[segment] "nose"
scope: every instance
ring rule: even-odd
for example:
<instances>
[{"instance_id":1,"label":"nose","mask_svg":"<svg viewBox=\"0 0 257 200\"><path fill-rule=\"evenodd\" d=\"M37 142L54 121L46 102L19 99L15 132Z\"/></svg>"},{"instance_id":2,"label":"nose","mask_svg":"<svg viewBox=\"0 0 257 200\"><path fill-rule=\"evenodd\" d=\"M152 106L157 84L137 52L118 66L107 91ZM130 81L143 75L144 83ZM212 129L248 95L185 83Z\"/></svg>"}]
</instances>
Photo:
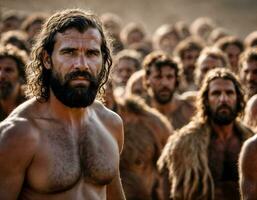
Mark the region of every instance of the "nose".
<instances>
[{"instance_id":1,"label":"nose","mask_svg":"<svg viewBox=\"0 0 257 200\"><path fill-rule=\"evenodd\" d=\"M169 86L170 85L170 81L166 78L165 77L161 79L161 85L164 86Z\"/></svg>"},{"instance_id":2,"label":"nose","mask_svg":"<svg viewBox=\"0 0 257 200\"><path fill-rule=\"evenodd\" d=\"M89 71L89 66L88 59L85 57L87 56L81 55L77 57L76 61L75 66L74 66L76 70L87 71Z\"/></svg>"},{"instance_id":3,"label":"nose","mask_svg":"<svg viewBox=\"0 0 257 200\"><path fill-rule=\"evenodd\" d=\"M228 95L225 93L223 93L221 94L219 99L221 103L226 103L228 100Z\"/></svg>"}]
</instances>

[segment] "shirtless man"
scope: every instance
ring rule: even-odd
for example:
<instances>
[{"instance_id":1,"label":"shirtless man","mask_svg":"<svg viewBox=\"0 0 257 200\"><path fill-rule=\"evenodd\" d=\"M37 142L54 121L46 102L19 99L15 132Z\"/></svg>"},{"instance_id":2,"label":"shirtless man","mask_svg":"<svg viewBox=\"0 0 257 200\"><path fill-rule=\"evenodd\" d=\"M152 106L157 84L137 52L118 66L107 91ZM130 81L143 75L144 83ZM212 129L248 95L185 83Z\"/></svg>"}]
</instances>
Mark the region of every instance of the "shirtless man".
<instances>
[{"instance_id":1,"label":"shirtless man","mask_svg":"<svg viewBox=\"0 0 257 200\"><path fill-rule=\"evenodd\" d=\"M144 60L143 63L143 67L145 71L145 75L144 77L146 86L150 97L147 103L152 107L156 109L168 118L170 122L174 129L179 129L190 121L190 119L194 112L194 106L177 94L176 93L179 83L179 72L178 63L173 59L163 52L157 52L159 51L150 53Z\"/></svg>"},{"instance_id":2,"label":"shirtless man","mask_svg":"<svg viewBox=\"0 0 257 200\"><path fill-rule=\"evenodd\" d=\"M119 158L123 143L123 131L122 120L118 115L107 109L99 102L95 100L96 95L108 78L111 62L110 54L102 28L96 16L81 10L74 9L58 12L50 17L44 25L32 52L32 60L27 69L30 73L27 91L33 98L24 103L14 110L10 116L0 124L0 199L9 200L17 199L50 200L107 200L125 199L121 185L119 171Z\"/></svg>"},{"instance_id":3,"label":"shirtless man","mask_svg":"<svg viewBox=\"0 0 257 200\"><path fill-rule=\"evenodd\" d=\"M240 199L238 187L238 176L237 163L241 147L244 141L254 134L250 129L243 125L237 117L242 113L245 103L244 104L243 92L238 80L229 70L222 68L217 68L209 72L204 79L199 95L197 113L191 122L169 138L167 143L158 162L159 169L162 171L168 170L170 185L170 196L166 196L166 200L170 197L175 200L215 199L217 200Z\"/></svg>"}]
</instances>

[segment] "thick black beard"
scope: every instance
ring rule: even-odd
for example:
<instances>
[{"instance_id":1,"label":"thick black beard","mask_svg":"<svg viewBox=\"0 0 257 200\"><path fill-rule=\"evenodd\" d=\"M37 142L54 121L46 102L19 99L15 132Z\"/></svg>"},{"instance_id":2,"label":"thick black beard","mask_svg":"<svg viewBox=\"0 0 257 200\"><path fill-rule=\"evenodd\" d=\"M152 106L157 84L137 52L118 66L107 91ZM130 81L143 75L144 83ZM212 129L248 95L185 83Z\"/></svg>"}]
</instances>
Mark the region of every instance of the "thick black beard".
<instances>
[{"instance_id":1,"label":"thick black beard","mask_svg":"<svg viewBox=\"0 0 257 200\"><path fill-rule=\"evenodd\" d=\"M209 117L209 119L211 119L215 124L220 125L228 125L233 122L236 118L237 117L237 113L236 109L232 109L231 107L225 105L218 107L216 111L212 111L208 106L207 109L207 113ZM228 114L224 114L217 112L220 110L218 109L224 108L225 106L228 110L229 108L230 113Z\"/></svg>"},{"instance_id":2,"label":"thick black beard","mask_svg":"<svg viewBox=\"0 0 257 200\"><path fill-rule=\"evenodd\" d=\"M76 71L66 75L63 82L61 81L62 79L60 75L56 72L52 71L50 81L50 87L52 90L57 99L65 105L71 108L79 108L86 107L92 104L94 101L98 92L99 84L97 79L87 72L83 71ZM78 86L70 86L69 82L78 76L82 76L86 78L89 82L89 86L80 85Z\"/></svg>"},{"instance_id":3,"label":"thick black beard","mask_svg":"<svg viewBox=\"0 0 257 200\"><path fill-rule=\"evenodd\" d=\"M4 82L2 86L1 88L0 86L0 99L5 100L10 96L14 89L14 85L10 82Z\"/></svg>"},{"instance_id":4,"label":"thick black beard","mask_svg":"<svg viewBox=\"0 0 257 200\"><path fill-rule=\"evenodd\" d=\"M172 100L173 96L173 91L172 93L171 91L169 96L166 97L168 98L163 98L157 94L155 93L154 92L154 97L155 99L158 103L163 105L168 103Z\"/></svg>"}]
</instances>

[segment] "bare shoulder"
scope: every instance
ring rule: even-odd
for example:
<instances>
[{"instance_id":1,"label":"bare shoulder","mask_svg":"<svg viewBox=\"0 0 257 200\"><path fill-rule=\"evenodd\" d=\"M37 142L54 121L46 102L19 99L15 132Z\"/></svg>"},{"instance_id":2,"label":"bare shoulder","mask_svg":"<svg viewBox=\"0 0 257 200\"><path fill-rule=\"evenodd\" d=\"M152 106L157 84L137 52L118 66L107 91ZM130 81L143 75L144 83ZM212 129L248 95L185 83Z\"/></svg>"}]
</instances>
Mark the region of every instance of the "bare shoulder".
<instances>
[{"instance_id":1,"label":"bare shoulder","mask_svg":"<svg viewBox=\"0 0 257 200\"><path fill-rule=\"evenodd\" d=\"M241 148L240 158L241 162L243 160L248 160L248 159L253 161L253 157L255 159L257 156L257 135L255 135L253 136L244 142L242 149ZM257 164L257 161L256 162Z\"/></svg>"},{"instance_id":2,"label":"bare shoulder","mask_svg":"<svg viewBox=\"0 0 257 200\"><path fill-rule=\"evenodd\" d=\"M123 146L124 137L123 122L120 116L116 113L109 109L104 106L101 102L95 101L92 107L100 120L110 132L117 141L119 146L120 152Z\"/></svg>"},{"instance_id":3,"label":"bare shoulder","mask_svg":"<svg viewBox=\"0 0 257 200\"><path fill-rule=\"evenodd\" d=\"M30 107L31 102L28 102L28 104L23 104L15 109L5 120L0 123L0 148L8 147L13 148L15 144L15 148L18 154L19 148L21 148L23 153L27 150L30 151L37 145L38 140L38 136L34 128L33 127L33 123L31 119L29 114L26 115L26 113L30 113Z\"/></svg>"}]
</instances>

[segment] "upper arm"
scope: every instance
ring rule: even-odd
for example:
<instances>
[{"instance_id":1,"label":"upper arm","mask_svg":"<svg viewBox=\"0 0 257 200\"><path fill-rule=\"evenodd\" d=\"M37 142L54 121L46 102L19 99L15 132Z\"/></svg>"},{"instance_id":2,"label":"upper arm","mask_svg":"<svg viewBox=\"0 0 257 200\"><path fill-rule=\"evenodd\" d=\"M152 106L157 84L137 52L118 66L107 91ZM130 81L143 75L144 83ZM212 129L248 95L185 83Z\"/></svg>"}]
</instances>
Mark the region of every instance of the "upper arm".
<instances>
[{"instance_id":1,"label":"upper arm","mask_svg":"<svg viewBox=\"0 0 257 200\"><path fill-rule=\"evenodd\" d=\"M32 138L28 136L27 132L27 128L23 126L16 125L16 122L12 121L5 121L0 124L0 199L7 199L5 200L13 199L17 199L21 189L24 179L26 170L30 163L33 157L33 151L34 143Z\"/></svg>"},{"instance_id":2,"label":"upper arm","mask_svg":"<svg viewBox=\"0 0 257 200\"><path fill-rule=\"evenodd\" d=\"M247 200L256 199L257 195L257 144L257 138L254 136L245 142L243 146L240 154L239 163L240 183L240 187L242 198L242 199Z\"/></svg>"}]
</instances>

